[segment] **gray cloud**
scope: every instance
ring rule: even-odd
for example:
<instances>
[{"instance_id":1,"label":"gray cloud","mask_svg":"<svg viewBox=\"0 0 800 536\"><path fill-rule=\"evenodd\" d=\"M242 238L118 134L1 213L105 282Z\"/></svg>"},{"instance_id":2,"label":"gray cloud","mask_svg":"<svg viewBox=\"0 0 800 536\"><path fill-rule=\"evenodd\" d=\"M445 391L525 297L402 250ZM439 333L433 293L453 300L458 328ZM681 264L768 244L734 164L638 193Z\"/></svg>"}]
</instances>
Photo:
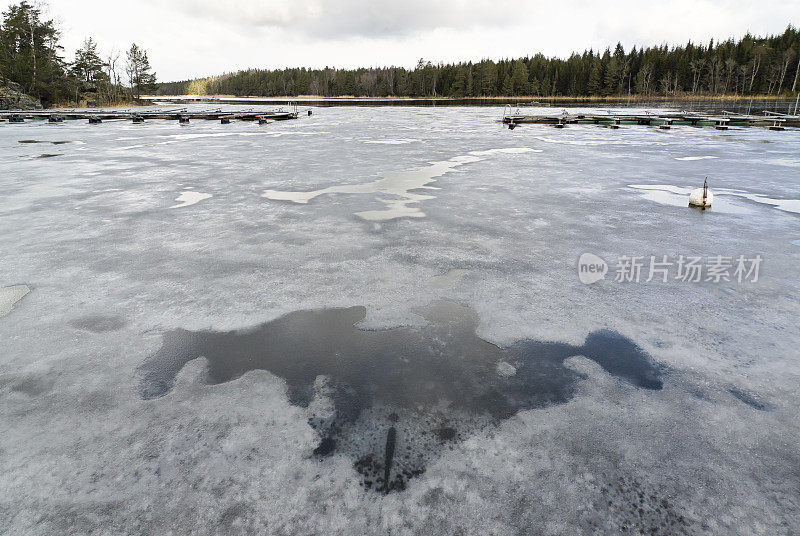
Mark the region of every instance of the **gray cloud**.
<instances>
[{"instance_id":1,"label":"gray cloud","mask_svg":"<svg viewBox=\"0 0 800 536\"><path fill-rule=\"evenodd\" d=\"M242 27L261 28L265 27L278 28L322 39L356 37L394 37L411 35L417 32L438 29L456 29L503 26L510 22L515 8L520 8L527 4L518 0L504 0L476 5L468 0L407 0L403 2L382 3L371 0L342 0L335 2L320 0L271 0L255 3L239 3L233 8L216 0L178 0L171 5L172 9L203 20L213 20Z\"/></svg>"},{"instance_id":2,"label":"gray cloud","mask_svg":"<svg viewBox=\"0 0 800 536\"><path fill-rule=\"evenodd\" d=\"M586 0L547 2L543 0L411 0L236 0L137 0L134 7L109 7L107 0L51 0L51 14L63 23L63 43L68 60L86 36L94 37L103 52L126 50L134 41L147 50L160 79L168 80L211 75L250 67L325 66L350 67L391 64L412 67L420 56L433 61L453 61L522 56L538 53L562 56L591 47L596 50L614 46L620 40L625 47L687 42L706 43L711 38L741 37L747 30L756 35L782 32L788 23L800 26L800 0L669 0L618 0L608 3ZM0 0L2 9L19 0Z\"/></svg>"}]
</instances>

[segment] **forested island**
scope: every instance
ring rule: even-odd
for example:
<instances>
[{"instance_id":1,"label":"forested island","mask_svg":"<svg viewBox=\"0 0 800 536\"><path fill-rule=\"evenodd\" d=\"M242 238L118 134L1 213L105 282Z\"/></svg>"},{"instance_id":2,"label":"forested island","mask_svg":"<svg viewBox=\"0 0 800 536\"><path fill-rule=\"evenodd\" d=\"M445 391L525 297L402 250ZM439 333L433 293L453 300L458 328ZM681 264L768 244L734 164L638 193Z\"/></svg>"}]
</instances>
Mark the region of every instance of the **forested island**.
<instances>
[{"instance_id":1,"label":"forested island","mask_svg":"<svg viewBox=\"0 0 800 536\"><path fill-rule=\"evenodd\" d=\"M142 93L155 91L156 75L152 71L146 51L134 43L123 53L113 50L101 56L96 42L90 37L85 40L82 47L76 51L72 62L65 61L63 48L60 44L61 33L54 21L43 16L42 6L24 1L10 6L2 15L0 26L0 108L30 108L54 105L88 105L117 104L135 101Z\"/></svg>"},{"instance_id":2,"label":"forested island","mask_svg":"<svg viewBox=\"0 0 800 536\"><path fill-rule=\"evenodd\" d=\"M158 84L146 51L134 43L123 53L114 50L100 54L97 42L88 37L71 62L65 60L60 31L53 21L43 16L41 8L24 0L3 12L0 27L0 108L69 105L88 106L136 102L142 94L173 95L177 94L288 97L304 95L330 97L492 98L496 97L571 98L663 98L687 99L755 96L777 98L800 91L800 31L791 25L780 35L758 37L748 34L739 39L677 46L664 45L626 50L621 44L603 51L587 50L564 59L538 54L515 59L469 61L452 64L419 60L414 68L394 67L346 69L322 68L249 69L218 76Z\"/></svg>"}]
</instances>

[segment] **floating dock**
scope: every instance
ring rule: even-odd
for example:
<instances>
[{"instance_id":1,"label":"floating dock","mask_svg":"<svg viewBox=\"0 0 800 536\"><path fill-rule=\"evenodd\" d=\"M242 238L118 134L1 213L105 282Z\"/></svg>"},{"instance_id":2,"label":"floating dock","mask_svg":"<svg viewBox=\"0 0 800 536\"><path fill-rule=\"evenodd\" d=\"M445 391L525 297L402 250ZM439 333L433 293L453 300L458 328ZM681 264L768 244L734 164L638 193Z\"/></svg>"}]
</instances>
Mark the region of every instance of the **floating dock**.
<instances>
[{"instance_id":1,"label":"floating dock","mask_svg":"<svg viewBox=\"0 0 800 536\"><path fill-rule=\"evenodd\" d=\"M115 109L78 109L70 110L60 109L16 111L12 110L0 111L0 121L7 121L13 123L18 123L37 119L57 123L67 120L86 120L94 124L107 120L128 120L134 123L142 123L148 120L175 120L182 124L188 123L191 119L206 120L218 120L223 123L229 123L233 120L266 122L297 119L299 115L296 103L291 104L287 109L281 109L233 111L218 109L208 110L168 109L127 109L123 110ZM308 116L312 112L308 110Z\"/></svg>"},{"instance_id":2,"label":"floating dock","mask_svg":"<svg viewBox=\"0 0 800 536\"><path fill-rule=\"evenodd\" d=\"M505 106L501 121L511 127L521 124L537 124L550 125L560 128L570 124L593 124L615 128L621 125L648 125L666 129L673 125L711 126L723 131L731 126L742 127L764 127L773 130L783 130L787 127L800 127L800 116L767 112L762 115L742 114L724 111L720 114L713 114L698 112L658 112L630 113L610 110L598 113L570 113L565 110L558 114L546 114L526 113L520 108Z\"/></svg>"}]
</instances>

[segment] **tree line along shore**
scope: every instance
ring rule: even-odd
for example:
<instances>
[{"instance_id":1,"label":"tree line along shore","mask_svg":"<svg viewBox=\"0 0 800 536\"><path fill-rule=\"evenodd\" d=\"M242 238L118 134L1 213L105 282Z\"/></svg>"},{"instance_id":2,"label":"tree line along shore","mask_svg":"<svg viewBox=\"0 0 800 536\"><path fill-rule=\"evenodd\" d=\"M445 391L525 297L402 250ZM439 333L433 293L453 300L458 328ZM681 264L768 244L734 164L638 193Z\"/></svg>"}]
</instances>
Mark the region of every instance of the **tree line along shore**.
<instances>
[{"instance_id":1,"label":"tree line along shore","mask_svg":"<svg viewBox=\"0 0 800 536\"><path fill-rule=\"evenodd\" d=\"M540 54L524 58L436 64L420 59L413 69L398 67L343 69L328 67L321 69L291 68L271 70L249 69L213 77L158 84L157 95L195 94L200 95L264 96L268 97L310 95L325 97L415 97L487 98L521 96L544 99L618 99L627 97L706 99L751 97L776 98L789 96L800 89L800 31L790 25L780 36L756 37L748 34L739 39L700 44L624 49L621 44L601 52L591 50L572 54L568 59L550 58Z\"/></svg>"},{"instance_id":2,"label":"tree line along shore","mask_svg":"<svg viewBox=\"0 0 800 536\"><path fill-rule=\"evenodd\" d=\"M759 37L748 34L738 39L676 46L633 47L627 52L621 44L603 51L588 50L563 59L538 54L524 58L436 64L420 59L414 68L394 67L343 69L329 67L321 68L249 69L207 78L158 83L145 50L134 43L124 53L116 50L100 54L97 42L88 37L69 63L65 60L59 27L44 15L43 6L24 0L7 8L0 24L0 108L44 106L96 106L137 102L142 94L254 97L391 98L523 99L549 101L608 101L768 99L790 98L800 90L800 30L790 25L782 34Z\"/></svg>"},{"instance_id":3,"label":"tree line along shore","mask_svg":"<svg viewBox=\"0 0 800 536\"><path fill-rule=\"evenodd\" d=\"M162 102L174 100L175 103L184 100L200 102L225 99L235 100L240 99L237 103L245 102L250 99L254 100L265 99L272 101L292 100L303 101L327 101L332 102L348 100L370 102L413 102L424 101L435 102L439 101L466 102L485 102L529 104L541 103L545 104L573 102L577 103L596 102L621 103L626 102L635 103L658 102L727 102L731 101L744 102L759 102L786 101L789 97L793 104L795 95L790 93L768 95L764 94L741 95L737 94L725 94L713 95L682 93L671 95L645 95L629 94L601 96L571 96L511 95L447 97L443 96L368 96L346 95L329 96L309 94L264 96L260 95L210 94L192 94L188 93L174 94L161 93L140 96L149 102Z\"/></svg>"}]
</instances>

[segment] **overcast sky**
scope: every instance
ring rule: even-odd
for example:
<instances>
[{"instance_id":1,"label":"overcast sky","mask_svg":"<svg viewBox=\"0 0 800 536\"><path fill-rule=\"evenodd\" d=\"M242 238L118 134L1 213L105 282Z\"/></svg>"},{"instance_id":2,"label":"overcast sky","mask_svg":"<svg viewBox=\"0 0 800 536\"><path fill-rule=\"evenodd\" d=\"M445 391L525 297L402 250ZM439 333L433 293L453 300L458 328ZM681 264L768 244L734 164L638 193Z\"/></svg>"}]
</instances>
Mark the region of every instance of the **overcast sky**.
<instances>
[{"instance_id":1,"label":"overcast sky","mask_svg":"<svg viewBox=\"0 0 800 536\"><path fill-rule=\"evenodd\" d=\"M236 0L136 0L122 4L101 0L51 0L49 10L59 23L68 60L85 37L92 36L99 44L101 51L124 50L134 41L146 50L160 81L200 77L251 67L274 68L289 66L322 67L326 65L341 67L389 65L413 66L420 57L435 62L523 56L541 52L547 55L567 56L573 51L611 47L621 40L627 51L633 45L671 44L741 36L748 31L755 34L781 33L789 23L800 26L800 0L623 0L619 1L459 0ZM15 2L0 0L4 8Z\"/></svg>"}]
</instances>

